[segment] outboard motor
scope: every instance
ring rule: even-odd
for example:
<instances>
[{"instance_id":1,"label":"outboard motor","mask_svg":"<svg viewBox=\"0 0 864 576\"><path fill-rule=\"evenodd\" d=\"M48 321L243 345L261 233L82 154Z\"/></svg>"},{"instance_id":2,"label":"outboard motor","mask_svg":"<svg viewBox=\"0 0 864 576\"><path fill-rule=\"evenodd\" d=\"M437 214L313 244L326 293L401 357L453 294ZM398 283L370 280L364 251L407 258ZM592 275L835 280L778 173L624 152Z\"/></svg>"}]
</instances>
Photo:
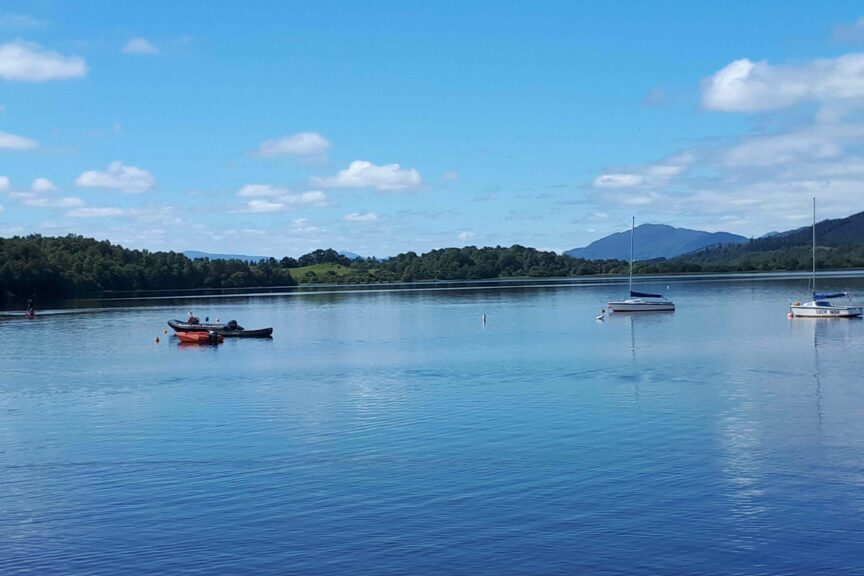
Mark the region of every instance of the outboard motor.
<instances>
[{"instance_id":1,"label":"outboard motor","mask_svg":"<svg viewBox=\"0 0 864 576\"><path fill-rule=\"evenodd\" d=\"M212 330L208 332L208 343L214 345L218 343L218 336L216 332Z\"/></svg>"}]
</instances>

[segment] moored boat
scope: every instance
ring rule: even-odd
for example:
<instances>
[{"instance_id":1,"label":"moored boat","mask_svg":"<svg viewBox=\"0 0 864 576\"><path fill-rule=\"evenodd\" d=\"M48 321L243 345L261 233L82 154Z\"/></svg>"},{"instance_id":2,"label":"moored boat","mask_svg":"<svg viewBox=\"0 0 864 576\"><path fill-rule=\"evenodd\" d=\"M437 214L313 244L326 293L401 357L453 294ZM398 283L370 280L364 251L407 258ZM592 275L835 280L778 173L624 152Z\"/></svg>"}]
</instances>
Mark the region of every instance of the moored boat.
<instances>
[{"instance_id":1,"label":"moored boat","mask_svg":"<svg viewBox=\"0 0 864 576\"><path fill-rule=\"evenodd\" d=\"M662 311L675 311L675 304L661 295L637 292L631 290L629 298L618 301L612 301L608 302L609 309L616 312Z\"/></svg>"},{"instance_id":2,"label":"moored boat","mask_svg":"<svg viewBox=\"0 0 864 576\"><path fill-rule=\"evenodd\" d=\"M175 333L179 340L184 343L207 344L221 344L225 339L220 335L214 332L185 332L179 331Z\"/></svg>"},{"instance_id":3,"label":"moored boat","mask_svg":"<svg viewBox=\"0 0 864 576\"><path fill-rule=\"evenodd\" d=\"M214 330L226 329L230 323L194 323L184 322L176 319L172 319L167 322L169 326L173 328L177 332L181 331L186 332L206 332Z\"/></svg>"},{"instance_id":4,"label":"moored boat","mask_svg":"<svg viewBox=\"0 0 864 576\"><path fill-rule=\"evenodd\" d=\"M790 313L793 317L818 318L852 318L861 317L864 310L853 302L846 292L821 293L816 291L816 200L814 196L813 204L812 249L812 269L811 286L813 290L813 300L805 303L796 302L790 305ZM848 304L837 304L832 300L846 297Z\"/></svg>"},{"instance_id":5,"label":"moored boat","mask_svg":"<svg viewBox=\"0 0 864 576\"><path fill-rule=\"evenodd\" d=\"M630 263L629 272L629 297L625 299L614 301L609 301L607 306L610 311L620 312L675 311L675 303L659 294L655 294L633 291L634 238L635 234L635 217L633 217L631 223Z\"/></svg>"},{"instance_id":6,"label":"moored boat","mask_svg":"<svg viewBox=\"0 0 864 576\"><path fill-rule=\"evenodd\" d=\"M199 333L214 332L222 337L235 338L268 338L272 336L273 328L269 327L257 329L245 329L234 321L222 324L204 323L206 324L192 324L175 320L169 320L168 323L176 332L201 332Z\"/></svg>"}]
</instances>

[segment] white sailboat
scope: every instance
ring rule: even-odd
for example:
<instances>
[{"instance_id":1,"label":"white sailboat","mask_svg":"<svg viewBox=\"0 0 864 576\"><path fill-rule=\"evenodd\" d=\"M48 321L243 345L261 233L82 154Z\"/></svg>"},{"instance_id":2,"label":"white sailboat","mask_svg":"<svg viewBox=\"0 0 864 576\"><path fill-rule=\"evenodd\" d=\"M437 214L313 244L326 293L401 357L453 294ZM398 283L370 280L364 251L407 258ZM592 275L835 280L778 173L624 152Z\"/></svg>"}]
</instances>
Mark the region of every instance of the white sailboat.
<instances>
[{"instance_id":1,"label":"white sailboat","mask_svg":"<svg viewBox=\"0 0 864 576\"><path fill-rule=\"evenodd\" d=\"M631 224L631 241L629 279L629 297L623 300L607 302L609 311L622 312L663 311L675 311L675 303L659 294L655 294L632 291L633 277L634 249L635 221L633 216Z\"/></svg>"},{"instance_id":2,"label":"white sailboat","mask_svg":"<svg viewBox=\"0 0 864 576\"><path fill-rule=\"evenodd\" d=\"M814 196L813 201L812 255L812 278L813 300L805 303L796 302L790 306L791 314L795 317L830 318L852 318L862 316L862 308L853 303L847 292L841 292L821 293L816 290L816 200ZM838 298L846 298L852 305L836 304L832 301Z\"/></svg>"}]
</instances>

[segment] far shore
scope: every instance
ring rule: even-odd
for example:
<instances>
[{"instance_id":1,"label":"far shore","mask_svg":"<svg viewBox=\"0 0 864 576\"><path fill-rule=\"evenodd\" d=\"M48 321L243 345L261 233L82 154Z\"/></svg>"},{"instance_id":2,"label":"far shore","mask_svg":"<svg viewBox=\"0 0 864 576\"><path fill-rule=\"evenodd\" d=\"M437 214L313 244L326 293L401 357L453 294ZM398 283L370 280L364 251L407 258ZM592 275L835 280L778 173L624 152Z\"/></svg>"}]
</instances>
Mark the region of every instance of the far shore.
<instances>
[{"instance_id":1,"label":"far shore","mask_svg":"<svg viewBox=\"0 0 864 576\"><path fill-rule=\"evenodd\" d=\"M359 284L320 283L285 286L214 289L158 290L122 292L106 292L83 297L43 303L41 309L37 304L37 313L50 313L52 309L96 309L101 304L111 307L134 301L184 301L198 299L262 297L267 296L298 296L316 294L333 294L383 292L486 290L597 286L621 287L627 283L628 275L597 275L593 276L534 278L505 278L474 280L435 280L387 282ZM776 281L795 279L808 279L812 273L808 271L784 271L776 272L692 273L664 274L643 274L634 276L634 284L648 287L657 283L689 283L730 282L743 280ZM817 278L864 278L864 268L817 271ZM0 317L19 317L23 312L15 308L0 309Z\"/></svg>"}]
</instances>

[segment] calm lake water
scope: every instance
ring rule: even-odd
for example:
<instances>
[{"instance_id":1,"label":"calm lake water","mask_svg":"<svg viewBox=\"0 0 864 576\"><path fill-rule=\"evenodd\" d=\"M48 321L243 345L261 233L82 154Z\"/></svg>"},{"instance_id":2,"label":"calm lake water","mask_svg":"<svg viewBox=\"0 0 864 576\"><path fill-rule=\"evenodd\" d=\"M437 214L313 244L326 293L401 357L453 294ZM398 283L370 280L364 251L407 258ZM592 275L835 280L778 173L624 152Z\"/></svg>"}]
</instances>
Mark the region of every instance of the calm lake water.
<instances>
[{"instance_id":1,"label":"calm lake water","mask_svg":"<svg viewBox=\"0 0 864 576\"><path fill-rule=\"evenodd\" d=\"M0 319L0 574L717 574L864 574L864 321L787 319L788 298L803 299L807 280L643 284L642 289L665 291L679 306L676 312L594 318L608 298L621 296L622 289L603 285L471 290L389 291L106 303L98 308L59 310L32 320ZM162 332L169 318L184 318L188 310L253 327L274 326L273 340L229 340L217 347L186 347ZM834 278L820 287L864 291L861 279Z\"/></svg>"}]
</instances>

